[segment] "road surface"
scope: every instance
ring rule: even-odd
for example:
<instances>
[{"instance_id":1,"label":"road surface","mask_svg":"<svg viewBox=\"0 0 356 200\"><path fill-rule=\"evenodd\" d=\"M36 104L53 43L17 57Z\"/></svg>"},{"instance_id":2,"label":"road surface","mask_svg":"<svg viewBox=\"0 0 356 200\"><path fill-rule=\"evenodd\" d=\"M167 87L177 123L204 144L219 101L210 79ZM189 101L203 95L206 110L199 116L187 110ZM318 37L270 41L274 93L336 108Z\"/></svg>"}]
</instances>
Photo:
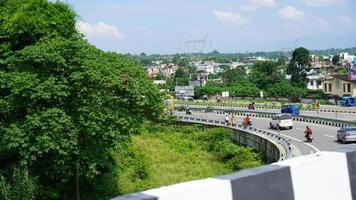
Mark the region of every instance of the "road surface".
<instances>
[{"instance_id":1,"label":"road surface","mask_svg":"<svg viewBox=\"0 0 356 200\"><path fill-rule=\"evenodd\" d=\"M336 141L336 133L339 128L335 127L317 124L294 121L294 125L293 129L289 130L281 130L279 133L284 136L290 139L293 146L297 148L294 152L299 152L303 155L311 154L320 151L328 151L335 150L339 148L351 145L356 145L355 143L342 144ZM225 115L221 114L212 113L208 113L194 112L190 115L186 115L185 112L176 112L175 115L180 116L185 116L198 117L204 119L216 120L220 121L224 121ZM253 118L253 127L266 130L272 131L277 133L279 132L273 129L269 129L269 125L270 119L266 118ZM313 131L313 137L314 139L312 143L305 143L304 132L306 126L310 126ZM241 124L242 122L243 116L235 116L235 123Z\"/></svg>"}]
</instances>

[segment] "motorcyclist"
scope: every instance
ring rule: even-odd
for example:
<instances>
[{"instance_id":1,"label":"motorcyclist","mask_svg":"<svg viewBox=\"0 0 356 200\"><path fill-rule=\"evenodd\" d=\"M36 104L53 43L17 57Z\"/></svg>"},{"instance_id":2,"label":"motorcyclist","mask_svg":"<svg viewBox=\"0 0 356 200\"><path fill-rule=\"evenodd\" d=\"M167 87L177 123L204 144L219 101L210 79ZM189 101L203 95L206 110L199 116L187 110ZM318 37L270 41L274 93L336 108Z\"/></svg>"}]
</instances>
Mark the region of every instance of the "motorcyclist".
<instances>
[{"instance_id":1,"label":"motorcyclist","mask_svg":"<svg viewBox=\"0 0 356 200\"><path fill-rule=\"evenodd\" d=\"M312 136L311 138L312 134L312 129L311 131L310 127L306 126L306 130L304 131L306 140L308 142L312 142Z\"/></svg>"},{"instance_id":2,"label":"motorcyclist","mask_svg":"<svg viewBox=\"0 0 356 200\"><path fill-rule=\"evenodd\" d=\"M191 114L191 112L188 106L186 108L186 114Z\"/></svg>"},{"instance_id":3,"label":"motorcyclist","mask_svg":"<svg viewBox=\"0 0 356 200\"><path fill-rule=\"evenodd\" d=\"M246 117L247 123L249 126L252 126L252 115L250 114Z\"/></svg>"}]
</instances>

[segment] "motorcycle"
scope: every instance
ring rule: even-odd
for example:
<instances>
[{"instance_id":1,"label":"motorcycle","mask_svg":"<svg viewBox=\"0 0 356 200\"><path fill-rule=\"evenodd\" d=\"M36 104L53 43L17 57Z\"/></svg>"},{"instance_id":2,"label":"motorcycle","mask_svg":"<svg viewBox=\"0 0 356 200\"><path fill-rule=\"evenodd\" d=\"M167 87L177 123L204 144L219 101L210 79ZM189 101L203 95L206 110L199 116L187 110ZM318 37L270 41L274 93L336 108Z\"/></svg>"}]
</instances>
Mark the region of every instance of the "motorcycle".
<instances>
[{"instance_id":1,"label":"motorcycle","mask_svg":"<svg viewBox=\"0 0 356 200\"><path fill-rule=\"evenodd\" d=\"M312 142L313 141L313 137L312 139L311 134L307 134L305 135L306 141L307 142Z\"/></svg>"},{"instance_id":2,"label":"motorcycle","mask_svg":"<svg viewBox=\"0 0 356 200\"><path fill-rule=\"evenodd\" d=\"M252 126L252 122L245 119L242 121L242 125L245 126Z\"/></svg>"},{"instance_id":3,"label":"motorcycle","mask_svg":"<svg viewBox=\"0 0 356 200\"><path fill-rule=\"evenodd\" d=\"M192 114L192 113L190 109L187 109L186 112L186 114Z\"/></svg>"}]
</instances>

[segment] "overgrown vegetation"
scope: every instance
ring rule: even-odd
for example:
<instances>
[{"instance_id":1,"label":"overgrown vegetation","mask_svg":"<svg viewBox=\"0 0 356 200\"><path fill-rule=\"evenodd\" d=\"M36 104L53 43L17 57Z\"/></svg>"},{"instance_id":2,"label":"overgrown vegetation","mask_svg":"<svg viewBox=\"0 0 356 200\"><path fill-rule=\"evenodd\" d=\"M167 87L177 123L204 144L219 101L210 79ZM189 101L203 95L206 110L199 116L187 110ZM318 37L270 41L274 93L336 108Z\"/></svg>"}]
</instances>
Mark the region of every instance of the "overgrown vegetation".
<instances>
[{"instance_id":1,"label":"overgrown vegetation","mask_svg":"<svg viewBox=\"0 0 356 200\"><path fill-rule=\"evenodd\" d=\"M127 57L115 53L102 51L89 44L76 29L77 14L65 3L42 0L0 0L0 173L2 177L2 191L0 199L81 199L98 199L115 193L117 181L113 181L116 164L112 153L129 143L130 135L138 133L143 120L156 120L162 111L162 100L158 88L152 84L143 68ZM19 194L13 194L15 188L22 188L26 197ZM35 189L25 193L24 185ZM21 176L28 182L17 182ZM18 172L12 169L19 168Z\"/></svg>"},{"instance_id":2,"label":"overgrown vegetation","mask_svg":"<svg viewBox=\"0 0 356 200\"><path fill-rule=\"evenodd\" d=\"M238 146L232 142L232 131L228 129L224 129L220 128L203 130L201 126L176 126L156 125L148 122L144 127L142 134L133 137L133 143L129 146L128 150L117 155L117 159L119 163L119 169L118 176L120 193L136 192L165 185L168 185L180 182L210 177L226 174L242 169L259 166L262 164L261 156L249 147Z\"/></svg>"}]
</instances>

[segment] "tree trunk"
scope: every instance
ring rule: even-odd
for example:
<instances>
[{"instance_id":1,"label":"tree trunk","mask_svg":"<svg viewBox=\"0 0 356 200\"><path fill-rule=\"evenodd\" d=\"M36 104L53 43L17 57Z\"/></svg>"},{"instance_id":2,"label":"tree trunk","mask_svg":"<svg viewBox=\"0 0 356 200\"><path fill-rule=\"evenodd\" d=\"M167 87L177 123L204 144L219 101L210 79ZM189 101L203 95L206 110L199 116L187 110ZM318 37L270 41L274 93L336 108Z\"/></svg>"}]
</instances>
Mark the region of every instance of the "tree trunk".
<instances>
[{"instance_id":1,"label":"tree trunk","mask_svg":"<svg viewBox=\"0 0 356 200\"><path fill-rule=\"evenodd\" d=\"M75 188L76 194L76 200L80 200L80 187L79 183L80 179L79 174L79 166L77 166L75 178L76 180L75 179L76 184Z\"/></svg>"}]
</instances>

